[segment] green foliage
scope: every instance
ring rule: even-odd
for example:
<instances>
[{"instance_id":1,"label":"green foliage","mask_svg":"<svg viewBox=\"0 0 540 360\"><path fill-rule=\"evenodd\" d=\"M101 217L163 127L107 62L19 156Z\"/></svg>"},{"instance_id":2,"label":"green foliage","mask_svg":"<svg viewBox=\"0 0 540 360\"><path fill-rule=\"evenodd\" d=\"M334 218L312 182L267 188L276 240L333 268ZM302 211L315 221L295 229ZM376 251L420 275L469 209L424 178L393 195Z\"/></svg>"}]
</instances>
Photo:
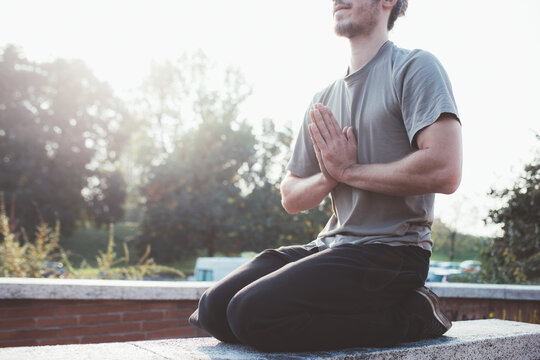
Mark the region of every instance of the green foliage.
<instances>
[{"instance_id":1,"label":"green foliage","mask_svg":"<svg viewBox=\"0 0 540 360\"><path fill-rule=\"evenodd\" d=\"M109 227L109 239L106 253L99 251L99 255L96 259L98 267L105 277L112 277L112 269L120 263L125 262L129 262L129 253L124 243L125 257L123 258L117 258L116 252L114 250L114 225L110 224Z\"/></svg>"},{"instance_id":2,"label":"green foliage","mask_svg":"<svg viewBox=\"0 0 540 360\"><path fill-rule=\"evenodd\" d=\"M201 254L212 256L218 252L226 254L238 253L244 250L260 251L264 248L311 241L323 227L329 215L329 203L310 212L290 216L282 209L279 182L285 171L286 157L290 150L292 135L291 129L279 130L271 120L262 120L262 133L257 139L251 127L238 119L239 106L250 92L239 72L229 69L224 74L224 92L209 88L208 83L216 82L216 78L209 77L212 67L208 60L200 53L192 57L184 57L178 64L166 63L155 67L144 88L145 107L141 111L142 127L154 130L145 132L144 153L138 159L142 181L141 194L145 202L145 214L141 226L141 241L152 243L153 255L161 261L171 262ZM181 123L191 126L174 126L170 119L179 117Z\"/></svg>"},{"instance_id":3,"label":"green foliage","mask_svg":"<svg viewBox=\"0 0 540 360\"><path fill-rule=\"evenodd\" d=\"M71 263L78 267L85 264L93 267L97 266L96 259L99 255L99 250L107 248L109 239L109 229L105 227L97 227L90 223L79 226L70 236L61 236L60 241L60 246L68 253ZM122 244L126 242L132 253L134 250L134 240L139 234L139 224L130 222L119 222L114 224L115 242L115 246L114 250L119 253L123 253Z\"/></svg>"},{"instance_id":4,"label":"green foliage","mask_svg":"<svg viewBox=\"0 0 540 360\"><path fill-rule=\"evenodd\" d=\"M295 244L307 243L314 239L323 228L331 214L331 203L328 199L319 206L309 211L290 215L285 212L281 204L281 197L279 186L281 178L286 172L286 158L289 154L292 140L292 133L290 129L279 130L271 120L267 119L263 121L263 134L258 140L257 146L258 150L256 164L247 175L247 181L252 187L252 191L242 199L241 209L245 215L239 229L230 236L243 244L243 248L255 251Z\"/></svg>"},{"instance_id":5,"label":"green foliage","mask_svg":"<svg viewBox=\"0 0 540 360\"><path fill-rule=\"evenodd\" d=\"M136 116L131 119L131 145L127 149L125 159L130 165L132 175L130 179L135 181L137 185L150 183L155 168L176 152L178 146L185 147L181 144L186 138L186 132L194 130L205 122L207 126L217 122L222 122L231 125L235 131L241 122L237 118L240 105L251 92L241 73L235 68L218 69L215 63L212 62L199 50L193 54L185 54L176 61L167 61L163 63L153 63L149 77L144 82L139 90L137 99L130 106L135 109ZM214 135L219 133L214 129Z\"/></svg>"},{"instance_id":6,"label":"green foliage","mask_svg":"<svg viewBox=\"0 0 540 360\"><path fill-rule=\"evenodd\" d=\"M487 282L504 283L540 283L540 277L540 158L538 158L525 167L525 174L516 182L512 188L499 191L492 190L490 195L500 197L507 201L506 206L490 211L489 220L502 226L503 235L492 240L482 253L483 277Z\"/></svg>"},{"instance_id":7,"label":"green foliage","mask_svg":"<svg viewBox=\"0 0 540 360\"><path fill-rule=\"evenodd\" d=\"M1 236L0 247L0 276L9 277L43 277L48 276L59 277L63 274L53 267L48 267L47 264L55 261L61 259L60 250L58 244L60 233L60 225L58 220L54 229L51 229L47 224L43 222L38 225L35 237L35 243L30 242L24 232L15 233L6 212L3 194L0 192L0 232ZM23 241L22 245L18 238L22 233Z\"/></svg>"},{"instance_id":8,"label":"green foliage","mask_svg":"<svg viewBox=\"0 0 540 360\"><path fill-rule=\"evenodd\" d=\"M197 129L187 133L175 152L169 157L165 163L154 170L152 179L142 192L146 198L146 213L141 227L145 241L149 241L164 254L170 256L168 260L173 260L174 256L200 248L205 248L211 257L217 250L226 251L239 251L225 239L225 234L237 228L240 212L238 207L241 190L239 186L239 169L249 161L253 153L254 138L246 124L239 124L238 130L233 130L231 122L208 119Z\"/></svg>"},{"instance_id":9,"label":"green foliage","mask_svg":"<svg viewBox=\"0 0 540 360\"><path fill-rule=\"evenodd\" d=\"M124 257L118 258L114 249L114 225L109 224L109 239L106 253L101 252L97 259L98 268L100 277L104 279L118 279L141 280L147 277L154 277L161 274L172 274L182 278L185 277L184 273L173 268L156 264L153 258L149 258L150 252L150 245L148 245L144 254L135 265L129 265L130 258L127 245L124 242ZM117 266L123 262L124 266Z\"/></svg>"},{"instance_id":10,"label":"green foliage","mask_svg":"<svg viewBox=\"0 0 540 360\"><path fill-rule=\"evenodd\" d=\"M236 230L241 219L240 199L242 191L240 183L242 170L251 167L254 159L255 138L250 127L243 121L238 120L238 106L245 98L249 92L238 72L228 69L222 77L225 87L221 92L208 86L217 79L211 77L211 68L208 59L199 53L190 58L180 59L182 69L170 63L155 66L144 88L146 107L142 110L143 128L154 129L147 132L152 141L145 142L144 156L139 157L139 165L143 167L141 193L146 202L144 218L141 225L142 241L151 243L155 254L160 260L170 262L195 253L202 248L211 256L217 251L239 251L238 244L227 239L227 234ZM179 96L172 101L163 88L169 89ZM191 124L181 128L173 123Z\"/></svg>"},{"instance_id":11,"label":"green foliage","mask_svg":"<svg viewBox=\"0 0 540 360\"><path fill-rule=\"evenodd\" d=\"M36 207L46 223L52 223L58 218L62 224L62 234L70 234L79 219L90 219L101 225L122 218L123 211L121 207L125 197L125 185L117 169L117 162L126 137L121 131L123 122L128 116L123 104L114 95L110 87L96 78L85 64L80 61L57 60L50 63L36 63L24 58L14 46L7 46L0 55L0 190L6 194L7 209L11 209L12 224L18 228L33 229L41 222Z\"/></svg>"},{"instance_id":12,"label":"green foliage","mask_svg":"<svg viewBox=\"0 0 540 360\"><path fill-rule=\"evenodd\" d=\"M438 219L435 219L432 228L432 238L434 243L433 248L433 258L455 261L472 260L480 260L480 253L490 239L486 237L480 237L457 232L453 234L453 230ZM453 255L452 253L452 236L454 236L454 240Z\"/></svg>"},{"instance_id":13,"label":"green foliage","mask_svg":"<svg viewBox=\"0 0 540 360\"><path fill-rule=\"evenodd\" d=\"M0 194L0 276L9 277L58 277L85 278L88 271L75 269L72 265L63 249L59 246L60 230L60 224L58 220L53 230L44 222L38 225L34 243L30 242L24 232L15 233L6 213L3 194ZM170 274L182 278L186 277L182 272L170 267L159 265L150 257L150 246L147 246L146 251L136 264L130 265L129 249L124 242L124 257L118 258L114 249L114 227L111 223L109 230L109 238L106 252L99 252L97 259L100 279L128 279L133 280L137 279L150 278L163 274ZM67 269L67 273L54 266L47 266L54 264L59 265L58 261L62 261ZM24 240L22 244L18 239L22 233Z\"/></svg>"},{"instance_id":14,"label":"green foliage","mask_svg":"<svg viewBox=\"0 0 540 360\"><path fill-rule=\"evenodd\" d=\"M479 272L472 273L468 273L464 273L456 274L448 278L448 282L470 283L484 283L484 282Z\"/></svg>"}]
</instances>

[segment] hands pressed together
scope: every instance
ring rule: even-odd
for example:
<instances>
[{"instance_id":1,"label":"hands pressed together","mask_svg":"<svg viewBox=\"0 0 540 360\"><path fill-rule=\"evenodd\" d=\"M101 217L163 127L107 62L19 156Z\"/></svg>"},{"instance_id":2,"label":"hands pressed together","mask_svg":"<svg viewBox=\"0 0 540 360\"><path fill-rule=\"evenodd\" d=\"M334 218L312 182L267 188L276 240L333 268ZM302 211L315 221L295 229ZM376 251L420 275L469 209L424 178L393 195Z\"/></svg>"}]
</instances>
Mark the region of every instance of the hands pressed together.
<instances>
[{"instance_id":1,"label":"hands pressed together","mask_svg":"<svg viewBox=\"0 0 540 360\"><path fill-rule=\"evenodd\" d=\"M344 175L346 170L350 167L357 164L357 142L352 127L346 127L341 129L337 121L329 108L322 104L316 104L310 114L312 122L309 126L309 130L313 143L317 159L323 176L334 186L338 183L344 181Z\"/></svg>"}]
</instances>

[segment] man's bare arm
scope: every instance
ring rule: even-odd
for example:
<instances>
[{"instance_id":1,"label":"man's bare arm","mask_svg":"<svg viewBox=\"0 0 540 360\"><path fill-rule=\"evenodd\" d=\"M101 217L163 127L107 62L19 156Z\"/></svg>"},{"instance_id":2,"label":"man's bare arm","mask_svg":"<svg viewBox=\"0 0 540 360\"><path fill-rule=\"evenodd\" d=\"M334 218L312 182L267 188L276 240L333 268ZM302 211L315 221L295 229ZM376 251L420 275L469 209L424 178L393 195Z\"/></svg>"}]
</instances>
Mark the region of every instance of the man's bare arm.
<instances>
[{"instance_id":1,"label":"man's bare arm","mask_svg":"<svg viewBox=\"0 0 540 360\"><path fill-rule=\"evenodd\" d=\"M281 186L281 192L282 204L284 208L289 214L293 214L302 211L311 209L320 204L325 197L326 197L336 184L337 182L327 179L321 172L306 178L299 177L289 172L282 181Z\"/></svg>"},{"instance_id":2,"label":"man's bare arm","mask_svg":"<svg viewBox=\"0 0 540 360\"><path fill-rule=\"evenodd\" d=\"M282 204L286 211L290 214L311 209L319 205L330 192L338 183L335 179L330 176L324 164L320 150L314 143L314 150L321 172L306 178L299 177L289 172L281 183L281 190ZM352 128L346 128L342 131L347 135L347 131L352 131ZM313 122L314 111L312 110L310 116ZM312 135L310 127L310 135Z\"/></svg>"},{"instance_id":3,"label":"man's bare arm","mask_svg":"<svg viewBox=\"0 0 540 360\"><path fill-rule=\"evenodd\" d=\"M400 196L417 195L431 193L441 193L450 194L456 190L461 180L462 154L461 126L458 120L451 114L441 116L436 122L420 131L416 138L418 150L403 159L391 163L379 164L359 164L350 155L351 141L344 146L344 138L342 132L337 131L338 125L330 110L325 106L315 110L314 124L311 124L314 143L320 148L322 158L328 172L335 180L360 189L391 195Z\"/></svg>"}]
</instances>

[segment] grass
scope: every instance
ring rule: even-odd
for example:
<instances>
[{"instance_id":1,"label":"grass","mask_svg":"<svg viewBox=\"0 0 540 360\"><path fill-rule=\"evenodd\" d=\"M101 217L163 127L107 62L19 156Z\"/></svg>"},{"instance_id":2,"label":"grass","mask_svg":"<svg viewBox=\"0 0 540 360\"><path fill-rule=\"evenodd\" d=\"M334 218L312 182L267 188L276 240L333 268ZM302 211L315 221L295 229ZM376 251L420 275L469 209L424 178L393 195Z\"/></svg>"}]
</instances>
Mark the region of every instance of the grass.
<instances>
[{"instance_id":1,"label":"grass","mask_svg":"<svg viewBox=\"0 0 540 360\"><path fill-rule=\"evenodd\" d=\"M435 261L445 261L443 262L451 261L450 259L449 255L445 254L437 253L433 252L431 257L430 260ZM468 257L459 256L455 256L453 260L452 261L455 262L461 262L467 260L478 260L478 255L474 256Z\"/></svg>"},{"instance_id":2,"label":"grass","mask_svg":"<svg viewBox=\"0 0 540 360\"><path fill-rule=\"evenodd\" d=\"M64 258L69 275L78 278L128 279L136 280L149 279L165 279L176 280L185 278L185 274L177 269L169 266L157 264L154 259L150 257L151 247L147 245L145 253L137 260L133 257L134 251L128 249L128 243L134 240L137 233L137 227L125 222L119 235L115 232L115 227L112 223L108 227L106 251L97 248L98 254L95 258L96 266L90 266L89 254L82 255L81 251L87 250L88 244L97 245L102 242L103 229L84 228L80 230L64 242L65 250L69 252ZM73 253L79 255L81 259L79 266L74 265L73 259L68 260L69 257L73 258ZM118 251L118 237L122 240L121 255Z\"/></svg>"},{"instance_id":3,"label":"grass","mask_svg":"<svg viewBox=\"0 0 540 360\"><path fill-rule=\"evenodd\" d=\"M86 225L78 229L69 237L64 236L60 238L60 245L69 255L70 260L76 269L78 274L85 278L99 278L99 272L96 259L99 255L99 251L105 251L107 248L109 235L107 227L95 228L90 225ZM115 242L114 250L120 258L124 253L123 245L126 241L131 255L134 258L135 252L133 248L130 244L139 233L138 223L134 222L120 222L115 224L114 236ZM197 257L194 257L168 264L162 264L181 271L187 275L193 274Z\"/></svg>"},{"instance_id":4,"label":"grass","mask_svg":"<svg viewBox=\"0 0 540 360\"><path fill-rule=\"evenodd\" d=\"M76 269L77 273L80 277L80 278L87 279L100 279L99 270L97 267L83 267L85 268L80 268Z\"/></svg>"},{"instance_id":5,"label":"grass","mask_svg":"<svg viewBox=\"0 0 540 360\"><path fill-rule=\"evenodd\" d=\"M60 241L60 245L69 255L71 261L75 267L79 267L83 260L91 266L97 266L96 258L99 256L99 251L103 251L107 248L109 235L107 227L96 228L86 225L78 229L69 237L61 236ZM115 246L114 251L118 254L124 254L123 243L126 242L131 251L130 243L139 233L138 223L126 222L120 222L115 225Z\"/></svg>"},{"instance_id":6,"label":"grass","mask_svg":"<svg viewBox=\"0 0 540 360\"><path fill-rule=\"evenodd\" d=\"M175 261L175 262L167 264L167 265L183 272L186 276L191 275L194 273L195 264L197 259L197 257L194 257L183 260Z\"/></svg>"}]
</instances>

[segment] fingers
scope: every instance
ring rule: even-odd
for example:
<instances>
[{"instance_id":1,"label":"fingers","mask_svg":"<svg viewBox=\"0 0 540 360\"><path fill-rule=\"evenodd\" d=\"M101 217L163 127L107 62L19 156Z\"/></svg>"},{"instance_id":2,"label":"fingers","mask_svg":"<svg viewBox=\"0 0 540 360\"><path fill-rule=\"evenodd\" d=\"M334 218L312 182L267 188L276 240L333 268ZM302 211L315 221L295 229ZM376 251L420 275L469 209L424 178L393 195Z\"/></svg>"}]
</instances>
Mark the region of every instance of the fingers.
<instances>
[{"instance_id":1,"label":"fingers","mask_svg":"<svg viewBox=\"0 0 540 360\"><path fill-rule=\"evenodd\" d=\"M344 127L342 131L344 136L346 137L347 141L355 146L357 146L357 142L356 137L355 137L353 128L349 126L350 127Z\"/></svg>"},{"instance_id":2,"label":"fingers","mask_svg":"<svg viewBox=\"0 0 540 360\"><path fill-rule=\"evenodd\" d=\"M332 137L322 118L321 113L316 109L310 111L310 115L312 122L309 126L311 136L313 140L319 142L318 146L322 149L323 143L326 144L326 140L331 141Z\"/></svg>"},{"instance_id":3,"label":"fingers","mask_svg":"<svg viewBox=\"0 0 540 360\"><path fill-rule=\"evenodd\" d=\"M321 172L325 173L325 168L324 168L322 156L321 151L318 145L317 144L317 140L315 140L315 136L312 129L316 129L316 125L315 127L314 124L310 124L308 128L311 136L315 153L317 161L318 161Z\"/></svg>"},{"instance_id":4,"label":"fingers","mask_svg":"<svg viewBox=\"0 0 540 360\"><path fill-rule=\"evenodd\" d=\"M315 124L309 124L308 129L314 145L315 149L315 151L320 153L320 149L326 147L326 143L319 130Z\"/></svg>"},{"instance_id":5,"label":"fingers","mask_svg":"<svg viewBox=\"0 0 540 360\"><path fill-rule=\"evenodd\" d=\"M317 161L318 162L321 173L328 179L332 179L332 181L335 181L328 172L325 166L323 161L323 157L320 149L317 144L317 143L313 138L316 136L313 134L314 128L316 132L316 127L314 124L310 124L308 128L311 136L313 141L313 145Z\"/></svg>"},{"instance_id":6,"label":"fingers","mask_svg":"<svg viewBox=\"0 0 540 360\"><path fill-rule=\"evenodd\" d=\"M337 121L328 107L318 103L314 105L314 110L309 111L312 122L310 125L310 131L313 141L317 141L319 148L323 147L322 143L326 144L332 140L343 136L349 142L355 146L357 146L357 141L351 126L341 129Z\"/></svg>"},{"instance_id":7,"label":"fingers","mask_svg":"<svg viewBox=\"0 0 540 360\"><path fill-rule=\"evenodd\" d=\"M324 137L325 135L325 131L323 131L322 127L325 127L329 135L334 137L341 135L341 129L337 121L328 107L319 103L314 105L314 111L313 111L315 118L318 121L315 122Z\"/></svg>"},{"instance_id":8,"label":"fingers","mask_svg":"<svg viewBox=\"0 0 540 360\"><path fill-rule=\"evenodd\" d=\"M325 106L323 106L320 111L322 112L322 116L324 120L326 125L329 129L330 132L334 135L341 135L341 129L337 121L329 107Z\"/></svg>"}]
</instances>

